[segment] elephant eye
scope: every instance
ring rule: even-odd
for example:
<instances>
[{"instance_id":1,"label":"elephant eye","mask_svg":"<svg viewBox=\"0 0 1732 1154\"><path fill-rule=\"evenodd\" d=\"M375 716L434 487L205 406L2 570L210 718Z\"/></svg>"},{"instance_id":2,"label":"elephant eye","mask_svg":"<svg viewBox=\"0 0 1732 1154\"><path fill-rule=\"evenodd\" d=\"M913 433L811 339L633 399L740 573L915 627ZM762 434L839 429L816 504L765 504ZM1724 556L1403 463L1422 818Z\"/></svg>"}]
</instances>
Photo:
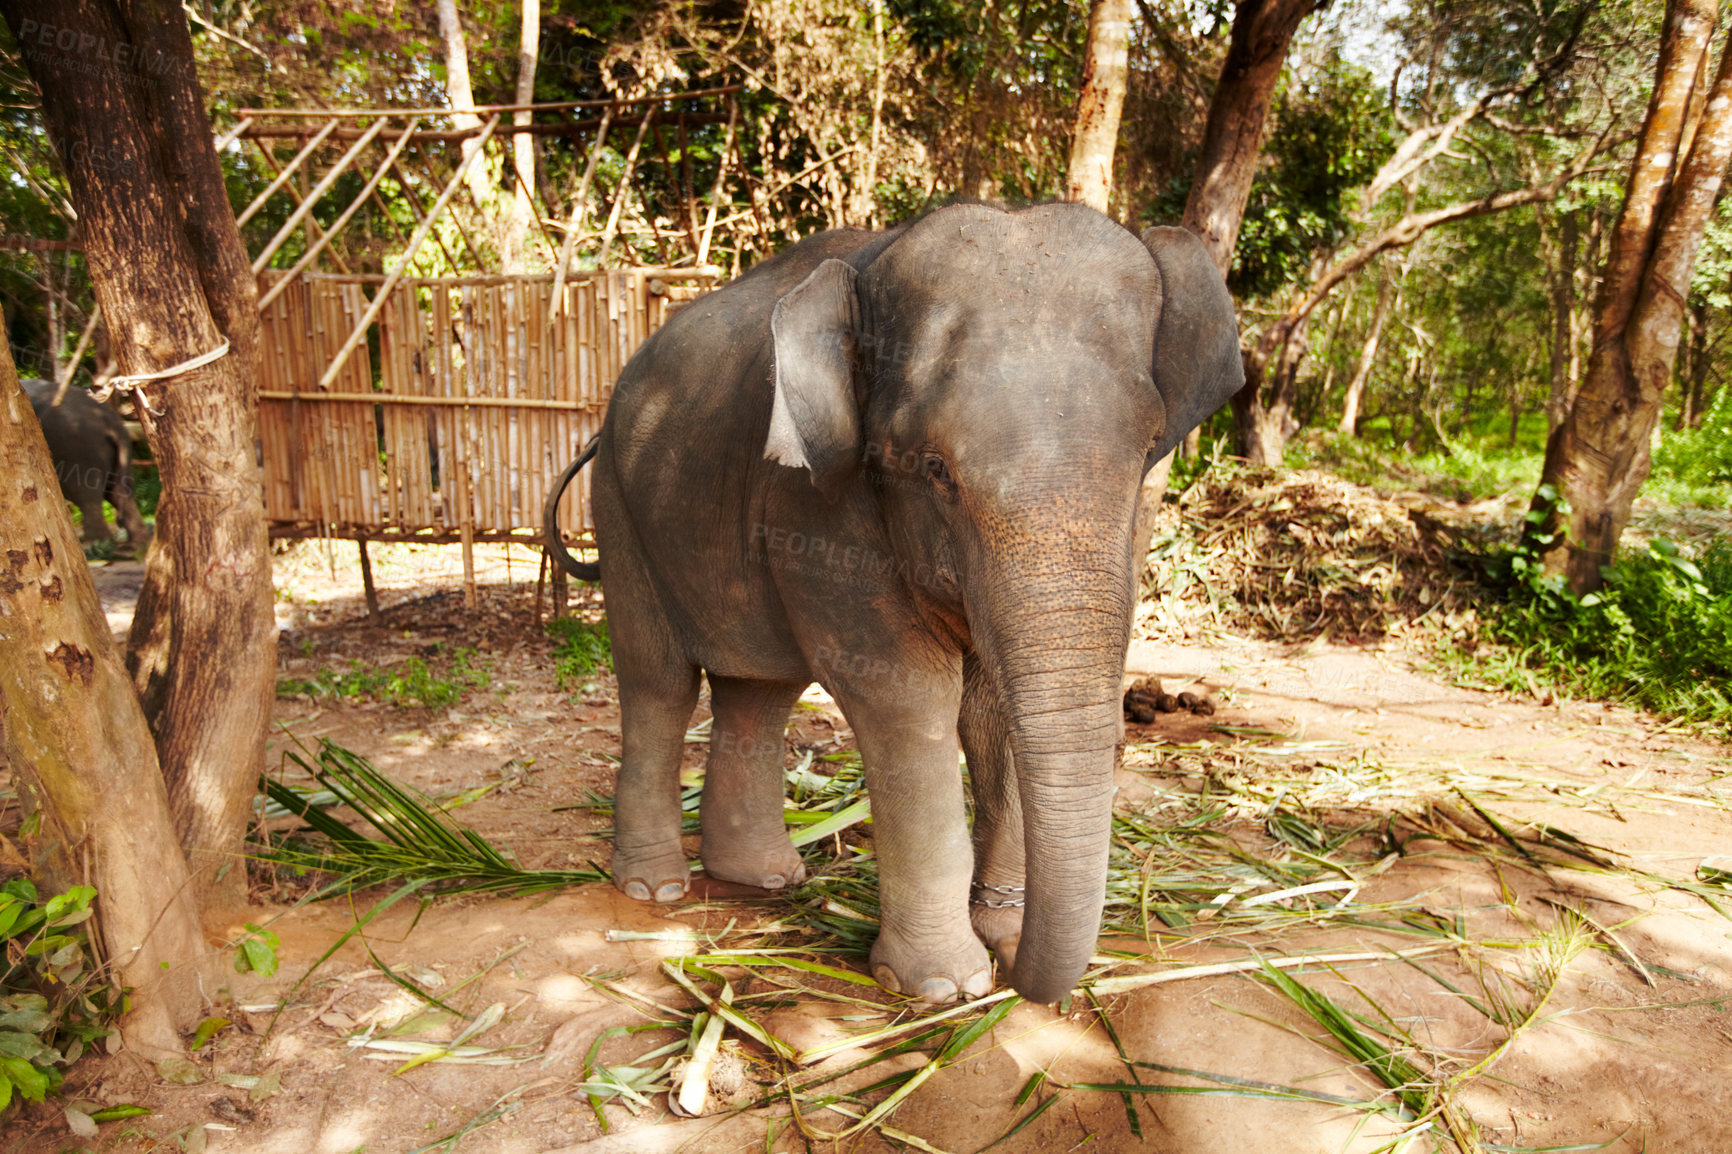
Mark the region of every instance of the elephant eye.
<instances>
[{"instance_id":1,"label":"elephant eye","mask_svg":"<svg viewBox=\"0 0 1732 1154\"><path fill-rule=\"evenodd\" d=\"M927 451L922 456L921 470L924 476L944 492L946 496L953 496L956 486L944 457L935 452Z\"/></svg>"}]
</instances>

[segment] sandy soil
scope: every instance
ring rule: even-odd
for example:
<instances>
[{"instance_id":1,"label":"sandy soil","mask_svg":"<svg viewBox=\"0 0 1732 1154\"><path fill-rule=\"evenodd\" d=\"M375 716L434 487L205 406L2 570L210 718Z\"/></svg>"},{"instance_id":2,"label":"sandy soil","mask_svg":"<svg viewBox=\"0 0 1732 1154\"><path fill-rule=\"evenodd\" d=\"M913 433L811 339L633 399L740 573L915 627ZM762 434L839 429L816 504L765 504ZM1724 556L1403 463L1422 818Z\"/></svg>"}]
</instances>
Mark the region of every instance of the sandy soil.
<instances>
[{"instance_id":1,"label":"sandy soil","mask_svg":"<svg viewBox=\"0 0 1732 1154\"><path fill-rule=\"evenodd\" d=\"M1398 920L1454 925L1461 938L1414 965L1385 960L1297 970L1304 984L1373 1019L1373 1003L1411 1036L1415 1064L1461 1078L1448 1102L1496 1147L1698 1152L1732 1151L1732 923L1701 899L1652 879L1692 880L1701 864L1732 855L1728 753L1625 710L1575 703L1541 704L1449 686L1402 653L1327 644L1296 650L1218 637L1208 645L1135 644L1126 674L1205 686L1220 708L1212 718L1177 713L1129 730L1121 786L1125 806L1218 795L1235 838L1267 847L1267 799L1280 798L1334 824L1381 823L1402 853L1359 852L1353 900L1392 914L1375 927L1324 916L1241 932L1203 932L1206 922L1135 945L1171 967L1321 952L1380 952L1438 943L1438 938L1390 931ZM698 885L687 904L652 908L594 884L531 899L448 898L396 904L306 976L376 897L295 907L290 886L216 930L274 919L283 967L274 979L235 975L211 992L211 1013L234 1021L195 1057L201 1081L173 1085L125 1053L80 1064L68 1080L70 1098L148 1106L151 1116L106 1125L91 1149L289 1152L410 1152L474 1126L448 1148L471 1153L821 1149L790 1124L788 1104L678 1120L659 1094L642 1110L607 1104L605 1135L578 1086L591 1045L612 1065L674 1040L669 1032L602 1036L653 1016L612 993L620 987L672 1007L692 1002L660 973L660 958L692 948L663 940L608 941L609 931L723 930L730 922L775 919L779 906L735 887ZM1072 1003L1069 1013L1023 1004L910 1096L887 1124L840 1144L844 1149L980 1151L1057 1093L1059 1101L994 1149L1333 1152L1385 1149L1399 1125L1350 1104L1390 1100L1382 1086L1264 980L1220 973ZM434 794L494 786L455 815L533 868L606 862L605 819L573 806L587 789L610 790L618 711L608 676L573 694L556 689L546 641L530 617L535 558L487 551L481 607L463 610L452 550L375 549L385 620L364 621L351 546L330 557L307 548L280 559L277 575L284 675L429 654L437 643L479 649L493 683L447 711L280 699L270 760L328 737L372 760L383 772ZM428 1064L406 1071L353 1043L418 1008L380 969L382 963L472 1014L499 1002L505 1018L476 1041L522 1061L507 1065ZM1522 836L1545 824L1599 848L1615 869L1543 868L1514 849L1493 861L1464 794ZM799 1048L892 1020L897 1007L868 991L884 1008L800 998L767 1017L774 1032ZM1338 1096L1340 1103L1208 1094L1119 1094L1055 1086L1126 1082L1231 1089L1221 1078ZM36 1154L79 1146L57 1108L32 1107L10 1118L0 1151ZM1490 1068L1476 1068L1508 1035L1480 1006L1486 985L1545 1001ZM822 709L799 712L789 749L835 749L851 739L839 714ZM781 1075L763 1049L728 1030L723 1050L744 1062L736 1106ZM1535 939L1575 925L1582 945L1552 982ZM126 620L128 567L98 574L118 629ZM863 1071L855 1085L926 1061L913 1053ZM1412 1150L1457 1148L1431 1131L1418 1132ZM836 1132L850 1120L822 1110L808 1124ZM1418 836L1457 816L1461 838ZM1041 1070L1049 1081L1021 1106L1017 1094ZM450 1039L449 1018L419 1038ZM1156 1067L1206 1072L1214 1082Z\"/></svg>"}]
</instances>

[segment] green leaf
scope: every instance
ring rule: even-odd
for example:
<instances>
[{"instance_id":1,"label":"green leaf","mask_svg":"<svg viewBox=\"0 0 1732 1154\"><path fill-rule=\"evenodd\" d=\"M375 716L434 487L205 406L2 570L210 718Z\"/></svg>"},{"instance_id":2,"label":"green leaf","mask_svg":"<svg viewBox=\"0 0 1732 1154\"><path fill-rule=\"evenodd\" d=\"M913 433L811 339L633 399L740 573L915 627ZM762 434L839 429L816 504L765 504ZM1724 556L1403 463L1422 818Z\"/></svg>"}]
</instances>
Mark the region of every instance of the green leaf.
<instances>
[{"instance_id":1,"label":"green leaf","mask_svg":"<svg viewBox=\"0 0 1732 1154\"><path fill-rule=\"evenodd\" d=\"M148 1108L130 1104L119 1104L94 1112L89 1116L96 1122L103 1123L135 1117L148 1116L153 1112Z\"/></svg>"},{"instance_id":2,"label":"green leaf","mask_svg":"<svg viewBox=\"0 0 1732 1154\"><path fill-rule=\"evenodd\" d=\"M0 1058L33 1059L50 1050L37 1036L13 1031L0 1031Z\"/></svg>"},{"instance_id":3,"label":"green leaf","mask_svg":"<svg viewBox=\"0 0 1732 1154\"><path fill-rule=\"evenodd\" d=\"M159 1061L156 1066L159 1075L164 1081L181 1085L192 1085L203 1081L203 1075L192 1062L184 1058L172 1057Z\"/></svg>"},{"instance_id":4,"label":"green leaf","mask_svg":"<svg viewBox=\"0 0 1732 1154\"><path fill-rule=\"evenodd\" d=\"M193 1037L191 1048L194 1051L200 1050L210 1042L218 1032L232 1024L229 1019L214 1016L203 1019L199 1024Z\"/></svg>"},{"instance_id":5,"label":"green leaf","mask_svg":"<svg viewBox=\"0 0 1732 1154\"><path fill-rule=\"evenodd\" d=\"M28 1101L43 1101L51 1085L51 1080L48 1075L21 1058L0 1058L0 1081L6 1081L9 1088L6 1097L10 1098L10 1086L16 1086L20 1094ZM5 1102L0 1102L1 1109Z\"/></svg>"},{"instance_id":6,"label":"green leaf","mask_svg":"<svg viewBox=\"0 0 1732 1154\"><path fill-rule=\"evenodd\" d=\"M243 941L240 946L241 956L245 958L246 968L263 977L272 977L277 971L279 963L275 950L266 942L254 937ZM238 964L237 958L237 969L241 968Z\"/></svg>"}]
</instances>

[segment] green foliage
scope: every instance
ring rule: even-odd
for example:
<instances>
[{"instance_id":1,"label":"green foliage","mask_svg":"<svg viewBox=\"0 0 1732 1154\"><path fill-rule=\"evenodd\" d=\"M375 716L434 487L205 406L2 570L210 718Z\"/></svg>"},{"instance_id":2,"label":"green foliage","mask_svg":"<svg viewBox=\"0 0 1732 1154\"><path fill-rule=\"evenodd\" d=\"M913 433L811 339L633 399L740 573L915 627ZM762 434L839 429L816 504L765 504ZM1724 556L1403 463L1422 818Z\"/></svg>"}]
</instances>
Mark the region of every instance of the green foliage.
<instances>
[{"instance_id":1,"label":"green foliage","mask_svg":"<svg viewBox=\"0 0 1732 1154\"><path fill-rule=\"evenodd\" d=\"M606 620L591 624L573 617L548 621L545 628L554 641L553 652L556 664L555 673L557 685L563 690L574 687L603 667L611 668L611 648Z\"/></svg>"},{"instance_id":2,"label":"green foliage","mask_svg":"<svg viewBox=\"0 0 1732 1154\"><path fill-rule=\"evenodd\" d=\"M122 1008L122 997L97 968L86 925L94 913L95 889L80 885L44 901L28 879L16 878L0 886L0 1115L16 1097L38 1102L61 1086L65 1070L91 1043L111 1033L111 1024Z\"/></svg>"},{"instance_id":3,"label":"green foliage","mask_svg":"<svg viewBox=\"0 0 1732 1154\"><path fill-rule=\"evenodd\" d=\"M1723 507L1732 502L1732 389L1721 388L1697 429L1663 432L1654 459L1649 489L1673 500Z\"/></svg>"},{"instance_id":4,"label":"green foliage","mask_svg":"<svg viewBox=\"0 0 1732 1154\"><path fill-rule=\"evenodd\" d=\"M1646 708L1666 717L1707 725L1723 733L1732 733L1732 540L1719 539L1694 558L1671 541L1662 539L1602 570L1606 583L1598 592L1576 598L1558 576L1547 575L1526 543L1491 558L1488 570L1505 598L1488 609L1486 633L1493 646L1462 657L1464 666L1504 688L1533 690L1542 681L1572 694ZM1547 511L1537 507L1527 517L1538 524ZM1541 489L1541 501L1554 495Z\"/></svg>"},{"instance_id":5,"label":"green foliage","mask_svg":"<svg viewBox=\"0 0 1732 1154\"><path fill-rule=\"evenodd\" d=\"M1264 296L1301 276L1316 249L1338 243L1347 232L1351 193L1372 178L1394 147L1386 99L1370 72L1339 60L1308 83L1290 82L1279 94L1272 110L1274 126L1264 146L1264 160L1247 204L1229 282L1236 296Z\"/></svg>"},{"instance_id":6,"label":"green foliage","mask_svg":"<svg viewBox=\"0 0 1732 1154\"><path fill-rule=\"evenodd\" d=\"M492 681L487 668L475 664L475 652L470 649L456 649L442 675L437 673L421 658L413 657L392 666L370 668L358 659L351 660L348 671L321 670L309 678L280 678L277 687L278 697L290 697L301 695L347 698L368 697L401 708L419 707L440 708L456 704L470 689L486 688Z\"/></svg>"},{"instance_id":7,"label":"green foliage","mask_svg":"<svg viewBox=\"0 0 1732 1154\"><path fill-rule=\"evenodd\" d=\"M236 943L235 970L241 973L252 972L262 977L269 978L277 972L279 961L277 952L281 945L280 937L271 930L252 923L247 923L244 928L248 932Z\"/></svg>"}]
</instances>

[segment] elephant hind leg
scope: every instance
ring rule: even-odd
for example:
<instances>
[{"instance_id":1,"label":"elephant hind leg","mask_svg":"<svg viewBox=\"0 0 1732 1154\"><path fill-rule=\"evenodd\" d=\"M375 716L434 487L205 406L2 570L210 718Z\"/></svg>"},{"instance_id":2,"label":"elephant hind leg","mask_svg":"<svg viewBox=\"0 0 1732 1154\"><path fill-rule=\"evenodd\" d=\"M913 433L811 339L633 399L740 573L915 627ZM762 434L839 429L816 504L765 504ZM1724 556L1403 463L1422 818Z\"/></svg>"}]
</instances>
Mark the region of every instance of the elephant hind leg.
<instances>
[{"instance_id":1,"label":"elephant hind leg","mask_svg":"<svg viewBox=\"0 0 1732 1154\"><path fill-rule=\"evenodd\" d=\"M642 901L672 902L684 896L689 886L689 870L680 839L681 816L679 774L686 728L698 696L698 669L694 666L651 678L632 675L615 639L615 664L620 673L621 764L616 783L615 813L616 821L612 867L615 885L628 896Z\"/></svg>"},{"instance_id":2,"label":"elephant hind leg","mask_svg":"<svg viewBox=\"0 0 1732 1154\"><path fill-rule=\"evenodd\" d=\"M100 496L90 495L80 497L76 503L80 511L82 521L81 542L86 545L113 538L103 513L103 502Z\"/></svg>"},{"instance_id":3,"label":"elephant hind leg","mask_svg":"<svg viewBox=\"0 0 1732 1154\"><path fill-rule=\"evenodd\" d=\"M710 675L714 720L701 807L702 859L706 873L715 878L774 890L801 883L806 872L798 852L791 844L783 817L785 728L790 711L805 687L804 683L755 681Z\"/></svg>"},{"instance_id":4,"label":"elephant hind leg","mask_svg":"<svg viewBox=\"0 0 1732 1154\"><path fill-rule=\"evenodd\" d=\"M115 510L118 527L125 531L129 547L135 552L141 549L148 539L148 531L133 495L134 486L129 476L124 478L117 477L109 487L106 497Z\"/></svg>"}]
</instances>

